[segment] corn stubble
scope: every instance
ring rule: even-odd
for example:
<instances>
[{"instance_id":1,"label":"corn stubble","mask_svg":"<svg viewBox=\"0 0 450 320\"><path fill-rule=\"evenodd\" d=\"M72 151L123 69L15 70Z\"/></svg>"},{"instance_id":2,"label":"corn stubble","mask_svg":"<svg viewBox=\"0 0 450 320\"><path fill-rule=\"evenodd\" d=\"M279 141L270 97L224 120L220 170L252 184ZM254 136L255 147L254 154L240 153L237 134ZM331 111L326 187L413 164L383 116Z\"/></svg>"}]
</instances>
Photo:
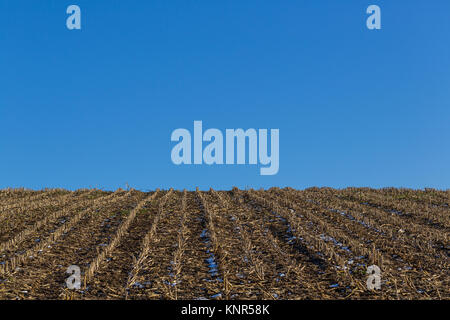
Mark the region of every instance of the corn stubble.
<instances>
[{"instance_id":1,"label":"corn stubble","mask_svg":"<svg viewBox=\"0 0 450 320\"><path fill-rule=\"evenodd\" d=\"M338 190L329 188L249 190L234 188L230 191L197 191L158 190L146 193L135 190L108 192L94 189L71 191L52 189L33 191L22 189L0 189L0 299L450 299L449 271L450 191L432 190L350 188ZM82 288L70 291L65 284L69 265L78 265L82 273ZM381 270L381 290L367 290L367 267L377 265Z\"/></svg>"}]
</instances>

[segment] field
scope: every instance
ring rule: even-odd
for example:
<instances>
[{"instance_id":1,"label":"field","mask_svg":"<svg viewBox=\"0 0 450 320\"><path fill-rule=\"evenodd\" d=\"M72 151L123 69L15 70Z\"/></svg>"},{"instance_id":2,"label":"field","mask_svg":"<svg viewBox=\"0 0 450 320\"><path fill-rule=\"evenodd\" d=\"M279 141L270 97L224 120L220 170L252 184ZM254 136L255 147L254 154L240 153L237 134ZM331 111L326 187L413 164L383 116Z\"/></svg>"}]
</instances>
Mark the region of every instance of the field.
<instances>
[{"instance_id":1,"label":"field","mask_svg":"<svg viewBox=\"0 0 450 320\"><path fill-rule=\"evenodd\" d=\"M349 188L345 189L313 188L300 191L292 189L242 190L235 188L230 191L195 191L157 190L153 192L120 189L112 193L95 189L71 191L56 189L37 191L21 189L5 189L0 191L0 299L338 299L450 299L449 249L450 211L450 191L397 189ZM81 269L81 288L70 290L66 283L68 267L74 265ZM367 286L367 268L373 264L380 268L380 289L369 290Z\"/></svg>"}]
</instances>

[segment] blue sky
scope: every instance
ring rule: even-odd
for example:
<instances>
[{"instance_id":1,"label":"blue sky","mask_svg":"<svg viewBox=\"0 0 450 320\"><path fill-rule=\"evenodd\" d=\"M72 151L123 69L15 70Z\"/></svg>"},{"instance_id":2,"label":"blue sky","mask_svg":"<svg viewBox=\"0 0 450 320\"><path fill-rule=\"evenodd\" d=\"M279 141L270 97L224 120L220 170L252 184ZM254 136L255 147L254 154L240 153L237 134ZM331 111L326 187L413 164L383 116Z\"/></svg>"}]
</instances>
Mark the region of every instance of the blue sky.
<instances>
[{"instance_id":1,"label":"blue sky","mask_svg":"<svg viewBox=\"0 0 450 320\"><path fill-rule=\"evenodd\" d=\"M450 2L445 0L373 1L298 0L292 1L210 1L202 0L140 1L60 0L46 1L0 0L0 188L24 186L29 188L60 187L71 189L90 187L113 189L128 185L143 190L162 188L213 188L289 186L299 188L314 186L345 187L349 186L433 188L450 189ZM256 165L175 166L171 161L171 132L179 127L193 131L193 120L202 120L204 128L256 128L280 128L280 170L276 176L261 176ZM371 4L380 5L382 12L382 30L371 31L366 28L366 8ZM82 30L69 31L66 27L66 8L72 4L80 5L82 15Z\"/></svg>"}]
</instances>

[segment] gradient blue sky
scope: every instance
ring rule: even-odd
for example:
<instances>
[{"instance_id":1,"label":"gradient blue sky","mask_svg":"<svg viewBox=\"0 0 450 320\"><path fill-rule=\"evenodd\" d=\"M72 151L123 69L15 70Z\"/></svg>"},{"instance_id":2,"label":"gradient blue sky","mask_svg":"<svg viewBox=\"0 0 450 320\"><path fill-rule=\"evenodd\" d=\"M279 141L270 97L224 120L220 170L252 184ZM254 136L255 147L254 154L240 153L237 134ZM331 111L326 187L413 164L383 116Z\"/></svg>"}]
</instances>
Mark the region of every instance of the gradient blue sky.
<instances>
[{"instance_id":1,"label":"gradient blue sky","mask_svg":"<svg viewBox=\"0 0 450 320\"><path fill-rule=\"evenodd\" d=\"M128 185L143 190L161 188L213 188L287 186L302 188L311 186L430 187L448 189L450 183L450 0L349 1L321 0L252 1L160 0L145 1L55 0L0 0L0 188L25 186L29 188L58 187L69 188L94 187L112 189ZM260 176L258 166L174 166L170 160L171 132L177 128L193 129L193 120L202 120L205 128L280 128L280 172L274 176ZM382 8L382 31L370 31L365 27L366 9L372 3ZM80 5L82 12L82 31L69 31L66 27L66 7L71 4Z\"/></svg>"}]
</instances>

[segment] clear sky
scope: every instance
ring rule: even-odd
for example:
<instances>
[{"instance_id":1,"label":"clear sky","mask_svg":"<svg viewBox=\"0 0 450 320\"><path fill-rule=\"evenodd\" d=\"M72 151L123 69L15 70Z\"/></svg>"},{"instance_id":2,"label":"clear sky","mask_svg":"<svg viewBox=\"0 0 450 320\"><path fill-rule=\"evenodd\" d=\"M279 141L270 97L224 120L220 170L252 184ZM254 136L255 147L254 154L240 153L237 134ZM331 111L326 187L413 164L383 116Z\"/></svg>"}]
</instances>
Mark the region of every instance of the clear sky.
<instances>
[{"instance_id":1,"label":"clear sky","mask_svg":"<svg viewBox=\"0 0 450 320\"><path fill-rule=\"evenodd\" d=\"M90 187L113 189L128 185L143 190L162 188L213 188L289 186L299 188L314 186L345 187L349 186L433 188L450 189L450 0L347 1L325 0L244 1L168 0L104 0L0 0L0 187L61 187L71 189ZM277 176L261 176L256 165L175 166L171 160L171 132L179 127L193 130L193 120L202 120L204 128L244 128L278 128L280 132L280 167ZM366 8L372 4L380 5L382 14L382 30L366 29ZM66 29L66 9L71 3L81 7L82 30Z\"/></svg>"}]
</instances>

